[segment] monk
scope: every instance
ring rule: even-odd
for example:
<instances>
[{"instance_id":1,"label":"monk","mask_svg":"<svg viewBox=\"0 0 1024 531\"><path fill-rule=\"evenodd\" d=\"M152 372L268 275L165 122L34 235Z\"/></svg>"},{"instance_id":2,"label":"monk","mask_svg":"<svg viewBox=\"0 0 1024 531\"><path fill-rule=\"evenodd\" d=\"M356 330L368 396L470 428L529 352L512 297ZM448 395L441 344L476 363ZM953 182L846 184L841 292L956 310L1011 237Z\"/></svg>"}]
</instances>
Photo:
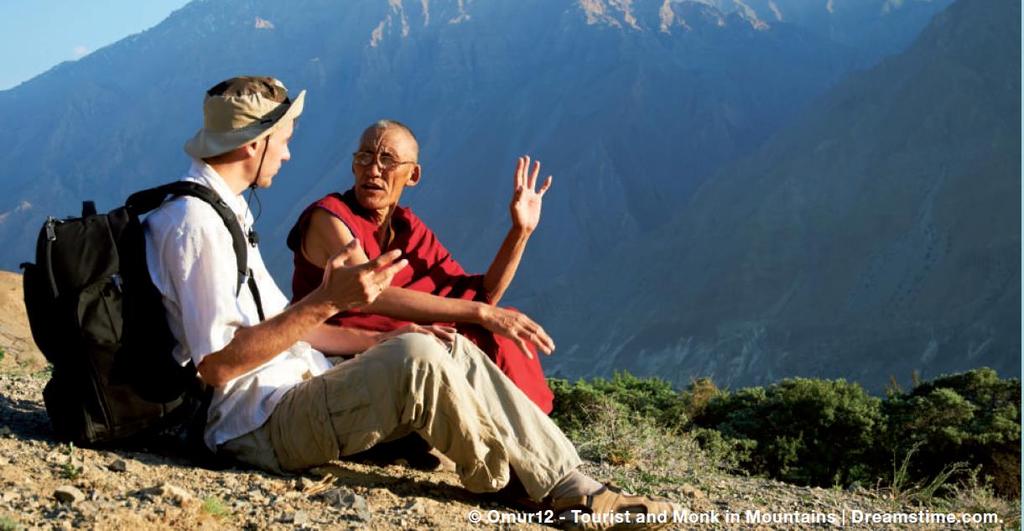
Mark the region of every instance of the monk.
<instances>
[{"instance_id":1,"label":"monk","mask_svg":"<svg viewBox=\"0 0 1024 531\"><path fill-rule=\"evenodd\" d=\"M410 129L399 121L381 120L364 130L352 162L354 186L344 193L333 193L313 203L304 211L288 236L288 246L294 252L293 297L298 301L322 282L324 264L354 238L360 245L354 263L368 261L397 248L409 263L373 303L354 311L339 313L327 322L358 335L368 348L385 339L410 331L430 332L449 345L457 332L469 338L545 413L551 413L553 395L546 381L536 352L552 353L556 345L540 325L518 311L496 306L513 279L529 239L539 222L543 197L553 181L549 175L540 188L536 187L541 164L525 156L518 159L514 177L514 192L510 208L512 225L485 275L468 275L425 224L409 209L398 205L404 188L418 185L422 172L418 160L418 142Z\"/></svg>"}]
</instances>

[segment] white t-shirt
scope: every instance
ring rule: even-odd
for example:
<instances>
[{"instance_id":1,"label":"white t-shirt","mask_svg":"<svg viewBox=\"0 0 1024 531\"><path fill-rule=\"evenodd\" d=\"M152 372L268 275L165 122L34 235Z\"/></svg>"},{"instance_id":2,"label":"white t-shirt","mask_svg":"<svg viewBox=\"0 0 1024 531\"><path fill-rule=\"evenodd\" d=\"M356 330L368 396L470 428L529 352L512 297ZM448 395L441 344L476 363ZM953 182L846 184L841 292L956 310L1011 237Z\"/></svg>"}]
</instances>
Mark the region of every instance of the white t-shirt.
<instances>
[{"instance_id":1,"label":"white t-shirt","mask_svg":"<svg viewBox=\"0 0 1024 531\"><path fill-rule=\"evenodd\" d=\"M259 318L254 298L246 285L237 293L237 267L230 234L213 208L201 200L191 197L180 197L167 201L145 219L147 263L152 280L162 294L170 329L179 343L174 352L176 358L183 366L191 359L197 367L204 357L225 347L239 328L259 324ZM304 342L298 342L257 368L235 378L215 391L209 410L204 441L212 449L225 442L259 428L269 417L280 400L291 387L307 378L321 374L331 366L323 355ZM199 160L195 160L182 180L196 182L215 190L236 215L245 235L254 222L242 196L234 194L213 168ZM284 310L289 302L268 273L257 246L249 245L247 261L259 290L266 318L270 318Z\"/></svg>"}]
</instances>

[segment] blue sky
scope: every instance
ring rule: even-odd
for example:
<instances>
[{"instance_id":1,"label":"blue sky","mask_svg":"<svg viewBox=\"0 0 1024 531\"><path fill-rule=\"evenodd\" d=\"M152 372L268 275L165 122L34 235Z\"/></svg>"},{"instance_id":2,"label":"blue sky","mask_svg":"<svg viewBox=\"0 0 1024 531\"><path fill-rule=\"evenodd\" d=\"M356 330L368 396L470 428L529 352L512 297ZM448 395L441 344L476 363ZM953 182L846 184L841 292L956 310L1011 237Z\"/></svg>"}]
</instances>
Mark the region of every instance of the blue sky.
<instances>
[{"instance_id":1,"label":"blue sky","mask_svg":"<svg viewBox=\"0 0 1024 531\"><path fill-rule=\"evenodd\" d=\"M189 0L0 0L0 90L5 90L42 73L63 61L73 60L128 36L156 25L172 12L186 4Z\"/></svg>"}]
</instances>

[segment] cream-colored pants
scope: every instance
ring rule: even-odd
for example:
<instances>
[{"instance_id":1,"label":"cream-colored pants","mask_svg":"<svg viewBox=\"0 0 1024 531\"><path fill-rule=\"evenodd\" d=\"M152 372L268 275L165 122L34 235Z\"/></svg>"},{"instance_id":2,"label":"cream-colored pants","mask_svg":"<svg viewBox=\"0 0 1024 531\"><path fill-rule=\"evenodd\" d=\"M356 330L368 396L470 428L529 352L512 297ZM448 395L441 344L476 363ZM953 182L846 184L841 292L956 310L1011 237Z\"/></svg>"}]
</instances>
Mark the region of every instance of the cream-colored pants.
<instances>
[{"instance_id":1,"label":"cream-colored pants","mask_svg":"<svg viewBox=\"0 0 1024 531\"><path fill-rule=\"evenodd\" d=\"M507 485L510 465L532 499L541 500L553 486L581 463L574 447L555 424L507 378L491 360L469 340L458 335L450 353L436 338L423 334L405 334L382 343L312 379L302 382L286 394L262 428L221 445L221 450L237 459L275 472L301 470L366 450L379 442L414 431L455 462L463 485L473 492L493 492Z\"/></svg>"}]
</instances>

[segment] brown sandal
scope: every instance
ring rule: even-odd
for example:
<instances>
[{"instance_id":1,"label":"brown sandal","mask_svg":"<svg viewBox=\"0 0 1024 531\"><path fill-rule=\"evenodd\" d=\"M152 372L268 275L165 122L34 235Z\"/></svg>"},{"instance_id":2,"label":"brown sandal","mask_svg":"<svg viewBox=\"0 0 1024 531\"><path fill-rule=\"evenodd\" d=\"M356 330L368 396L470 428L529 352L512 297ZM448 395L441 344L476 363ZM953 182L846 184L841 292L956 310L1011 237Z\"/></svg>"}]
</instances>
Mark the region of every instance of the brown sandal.
<instances>
[{"instance_id":1,"label":"brown sandal","mask_svg":"<svg viewBox=\"0 0 1024 531\"><path fill-rule=\"evenodd\" d=\"M552 508L560 521L567 529L608 530L633 529L656 529L664 527L672 523L674 507L667 499L623 494L620 488L609 484L593 495L559 498L553 501Z\"/></svg>"}]
</instances>

